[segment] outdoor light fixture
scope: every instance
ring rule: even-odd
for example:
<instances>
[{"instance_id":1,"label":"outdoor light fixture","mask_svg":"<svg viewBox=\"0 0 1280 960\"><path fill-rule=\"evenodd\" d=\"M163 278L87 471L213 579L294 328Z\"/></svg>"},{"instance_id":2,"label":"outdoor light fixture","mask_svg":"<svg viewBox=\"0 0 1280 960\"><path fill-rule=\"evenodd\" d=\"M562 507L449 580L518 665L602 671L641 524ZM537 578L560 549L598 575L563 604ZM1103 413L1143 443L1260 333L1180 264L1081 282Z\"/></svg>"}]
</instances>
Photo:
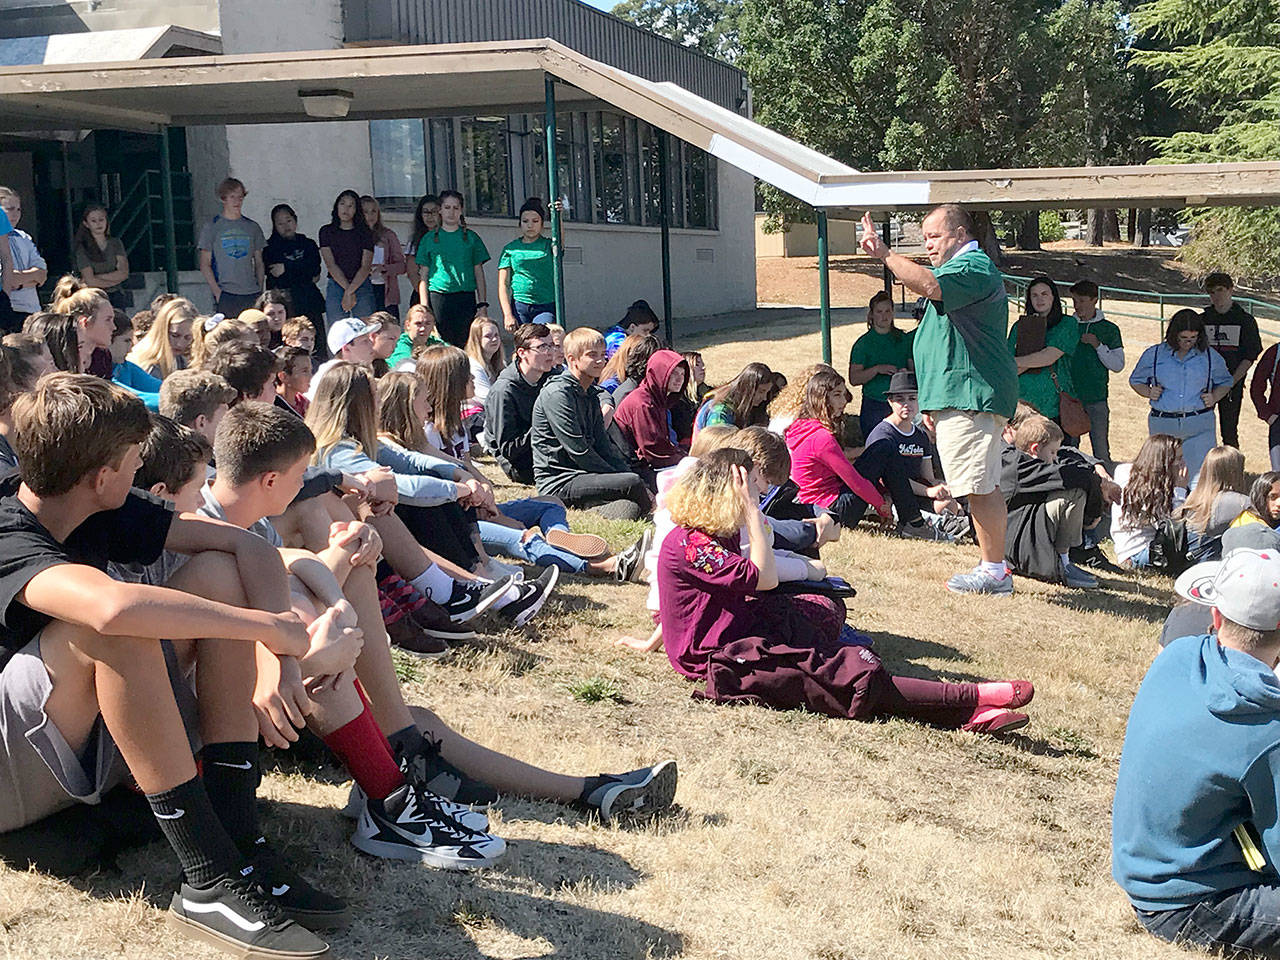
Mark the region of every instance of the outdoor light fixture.
<instances>
[{"instance_id":1,"label":"outdoor light fixture","mask_svg":"<svg viewBox=\"0 0 1280 960\"><path fill-rule=\"evenodd\" d=\"M347 116L353 96L352 92L336 89L326 89L326 90L302 91L298 94L302 101L305 113L310 117L320 119L340 119Z\"/></svg>"}]
</instances>

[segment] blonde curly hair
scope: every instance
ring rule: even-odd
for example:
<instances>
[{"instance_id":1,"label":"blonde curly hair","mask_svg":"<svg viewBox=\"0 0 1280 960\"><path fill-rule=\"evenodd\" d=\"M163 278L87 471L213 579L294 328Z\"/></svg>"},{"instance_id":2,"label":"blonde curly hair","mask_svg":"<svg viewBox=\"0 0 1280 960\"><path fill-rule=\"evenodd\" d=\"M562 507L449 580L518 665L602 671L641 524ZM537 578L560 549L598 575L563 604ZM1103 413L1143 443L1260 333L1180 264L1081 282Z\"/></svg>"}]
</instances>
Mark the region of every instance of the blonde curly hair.
<instances>
[{"instance_id":1,"label":"blonde curly hair","mask_svg":"<svg viewBox=\"0 0 1280 960\"><path fill-rule=\"evenodd\" d=\"M713 537L726 537L736 534L744 522L743 505L734 490L732 482L732 467L739 466L750 472L754 465L749 454L738 448L722 447L708 453L674 485L667 495L666 502L673 523L679 526L699 530Z\"/></svg>"}]
</instances>

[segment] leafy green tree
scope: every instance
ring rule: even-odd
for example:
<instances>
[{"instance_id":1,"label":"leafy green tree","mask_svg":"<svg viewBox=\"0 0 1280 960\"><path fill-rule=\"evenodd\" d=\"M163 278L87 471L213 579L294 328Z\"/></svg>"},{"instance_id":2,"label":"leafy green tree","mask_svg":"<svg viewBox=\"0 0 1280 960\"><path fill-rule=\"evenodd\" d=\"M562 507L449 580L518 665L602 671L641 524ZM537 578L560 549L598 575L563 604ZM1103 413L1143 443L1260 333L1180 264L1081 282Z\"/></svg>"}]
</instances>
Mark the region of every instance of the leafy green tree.
<instances>
[{"instance_id":1,"label":"leafy green tree","mask_svg":"<svg viewBox=\"0 0 1280 960\"><path fill-rule=\"evenodd\" d=\"M1135 9L1132 21L1148 43L1134 53L1135 62L1157 79L1156 87L1179 113L1180 129L1156 140L1160 159L1169 162L1202 162L1280 159L1280 0L1223 0L1212 5L1201 0L1154 0ZM1280 249L1274 240L1280 233L1280 209L1215 208L1196 211L1192 217L1192 240L1182 251L1184 259L1203 270L1223 269L1245 278L1268 279L1280 275Z\"/></svg>"},{"instance_id":2,"label":"leafy green tree","mask_svg":"<svg viewBox=\"0 0 1280 960\"><path fill-rule=\"evenodd\" d=\"M740 51L736 29L742 0L621 0L610 12L648 30L714 57L733 62Z\"/></svg>"}]
</instances>

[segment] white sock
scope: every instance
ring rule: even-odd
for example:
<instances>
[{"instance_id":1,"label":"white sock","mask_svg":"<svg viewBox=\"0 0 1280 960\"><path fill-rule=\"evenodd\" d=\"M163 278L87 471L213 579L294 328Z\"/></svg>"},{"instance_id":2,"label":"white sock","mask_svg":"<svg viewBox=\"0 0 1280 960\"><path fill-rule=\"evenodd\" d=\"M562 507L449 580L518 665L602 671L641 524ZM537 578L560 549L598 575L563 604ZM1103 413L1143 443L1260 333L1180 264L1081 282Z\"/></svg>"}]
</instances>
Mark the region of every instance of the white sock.
<instances>
[{"instance_id":1,"label":"white sock","mask_svg":"<svg viewBox=\"0 0 1280 960\"><path fill-rule=\"evenodd\" d=\"M1059 553L1058 555L1061 562L1064 566L1068 565L1070 563L1069 554L1067 553Z\"/></svg>"},{"instance_id":2,"label":"white sock","mask_svg":"<svg viewBox=\"0 0 1280 960\"><path fill-rule=\"evenodd\" d=\"M981 569L996 579L1003 579L1008 573L1007 565L1003 562L990 562L982 561L980 564Z\"/></svg>"},{"instance_id":3,"label":"white sock","mask_svg":"<svg viewBox=\"0 0 1280 960\"><path fill-rule=\"evenodd\" d=\"M433 563L422 573L410 582L417 591L437 603L446 603L452 595L454 580L437 565Z\"/></svg>"}]
</instances>

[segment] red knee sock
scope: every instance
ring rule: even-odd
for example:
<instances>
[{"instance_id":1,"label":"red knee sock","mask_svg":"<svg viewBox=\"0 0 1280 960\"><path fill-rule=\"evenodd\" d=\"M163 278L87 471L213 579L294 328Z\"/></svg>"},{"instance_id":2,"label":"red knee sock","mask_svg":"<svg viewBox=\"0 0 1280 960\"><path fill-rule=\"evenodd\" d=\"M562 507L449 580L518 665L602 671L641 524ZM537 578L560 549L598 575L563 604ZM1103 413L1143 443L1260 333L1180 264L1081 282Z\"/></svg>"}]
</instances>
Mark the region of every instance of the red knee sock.
<instances>
[{"instance_id":1,"label":"red knee sock","mask_svg":"<svg viewBox=\"0 0 1280 960\"><path fill-rule=\"evenodd\" d=\"M388 742L373 717L366 700L364 709L355 719L323 738L324 742L340 759L367 796L380 801L404 784L404 778L392 755Z\"/></svg>"}]
</instances>

